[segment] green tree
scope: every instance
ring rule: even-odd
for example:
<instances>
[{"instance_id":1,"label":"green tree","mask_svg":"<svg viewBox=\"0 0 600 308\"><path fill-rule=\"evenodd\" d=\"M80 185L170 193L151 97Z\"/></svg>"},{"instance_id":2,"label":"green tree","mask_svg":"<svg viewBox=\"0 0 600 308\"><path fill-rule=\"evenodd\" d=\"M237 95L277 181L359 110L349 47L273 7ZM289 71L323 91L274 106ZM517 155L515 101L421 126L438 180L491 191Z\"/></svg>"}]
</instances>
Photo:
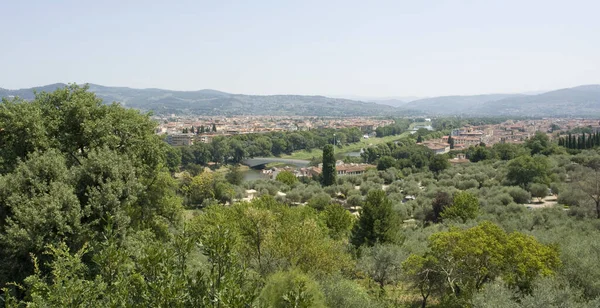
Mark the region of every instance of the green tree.
<instances>
[{"instance_id":1,"label":"green tree","mask_svg":"<svg viewBox=\"0 0 600 308\"><path fill-rule=\"evenodd\" d=\"M445 155L435 155L431 160L429 164L429 169L433 172L437 174L438 174L444 170L448 169L450 167L450 163Z\"/></svg>"},{"instance_id":2,"label":"green tree","mask_svg":"<svg viewBox=\"0 0 600 308\"><path fill-rule=\"evenodd\" d=\"M229 167L229 170L225 177L228 182L233 185L241 185L244 179L244 175L240 170L239 166L237 165L233 165Z\"/></svg>"},{"instance_id":3,"label":"green tree","mask_svg":"<svg viewBox=\"0 0 600 308\"><path fill-rule=\"evenodd\" d=\"M466 192L462 191L456 193L453 198L453 201L451 205L444 208L440 215L444 219L460 219L463 223L470 219L474 219L477 215L479 211L479 201L476 195Z\"/></svg>"},{"instance_id":4,"label":"green tree","mask_svg":"<svg viewBox=\"0 0 600 308\"><path fill-rule=\"evenodd\" d=\"M592 201L595 207L596 217L600 219L600 160L593 160L587 163L587 166L583 166L580 171L573 174L574 182L575 187L583 191L590 201Z\"/></svg>"},{"instance_id":5,"label":"green tree","mask_svg":"<svg viewBox=\"0 0 600 308\"><path fill-rule=\"evenodd\" d=\"M259 302L265 307L300 308L325 307L325 298L316 281L301 272L296 270L285 272L280 272L276 273L269 278L259 297Z\"/></svg>"},{"instance_id":6,"label":"green tree","mask_svg":"<svg viewBox=\"0 0 600 308\"><path fill-rule=\"evenodd\" d=\"M541 154L548 155L552 153L554 144L550 141L548 135L544 133L537 131L534 136L530 138L525 142L525 146L531 150L531 155Z\"/></svg>"},{"instance_id":7,"label":"green tree","mask_svg":"<svg viewBox=\"0 0 600 308\"><path fill-rule=\"evenodd\" d=\"M229 156L230 148L228 139L227 139L223 137L215 137L212 142L211 145L211 151L212 157L214 161L215 162L219 164L223 164L227 162L228 156Z\"/></svg>"},{"instance_id":8,"label":"green tree","mask_svg":"<svg viewBox=\"0 0 600 308\"><path fill-rule=\"evenodd\" d=\"M298 178L291 172L289 171L282 171L278 173L276 177L276 180L287 185L292 186L293 184L298 182Z\"/></svg>"},{"instance_id":9,"label":"green tree","mask_svg":"<svg viewBox=\"0 0 600 308\"><path fill-rule=\"evenodd\" d=\"M216 194L214 185L216 181L214 173L210 172L204 172L192 178L189 184L184 186L183 189L191 204L197 205L201 205L205 199L216 199Z\"/></svg>"},{"instance_id":10,"label":"green tree","mask_svg":"<svg viewBox=\"0 0 600 308\"><path fill-rule=\"evenodd\" d=\"M532 282L538 277L552 275L561 264L557 250L553 247L544 245L538 242L532 237L516 232L509 234L496 225L490 222L483 222L478 225L464 230L452 228L448 231L435 233L427 240L431 251L421 256L412 256L406 261L405 268L419 264L424 265L415 272L420 274L416 277L423 278L423 269L427 269L431 273L441 275L444 279L435 279L432 281L420 280L428 284L434 282L438 285L426 289L448 290L453 297L467 300L486 283L493 281L496 277L500 277L511 286L523 292L530 292Z\"/></svg>"},{"instance_id":11,"label":"green tree","mask_svg":"<svg viewBox=\"0 0 600 308\"><path fill-rule=\"evenodd\" d=\"M384 156L380 158L379 159L377 163L377 169L383 171L394 166L395 166L395 160L393 157L389 156Z\"/></svg>"},{"instance_id":12,"label":"green tree","mask_svg":"<svg viewBox=\"0 0 600 308\"><path fill-rule=\"evenodd\" d=\"M508 167L507 180L514 184L525 188L529 183L534 182L544 183L548 181L547 177L548 171L550 168L550 164L547 158L543 156L538 156L534 157L528 156L519 156L509 162Z\"/></svg>"},{"instance_id":13,"label":"green tree","mask_svg":"<svg viewBox=\"0 0 600 308\"><path fill-rule=\"evenodd\" d=\"M334 148L330 145L326 145L323 149L323 159L322 178L322 182L323 186L329 186L335 184L336 180L336 161L334 155Z\"/></svg>"},{"instance_id":14,"label":"green tree","mask_svg":"<svg viewBox=\"0 0 600 308\"><path fill-rule=\"evenodd\" d=\"M421 307L425 308L428 300L431 295L434 294L442 295L444 293L445 283L445 278L439 266L439 260L435 257L431 255L427 255L423 256L419 255L410 255L402 264L402 268L404 272L404 278L411 284L413 288L418 290L422 298Z\"/></svg>"},{"instance_id":15,"label":"green tree","mask_svg":"<svg viewBox=\"0 0 600 308\"><path fill-rule=\"evenodd\" d=\"M326 193L322 192L314 196L308 200L308 206L315 209L319 211L321 211L325 209L327 205L329 205L331 201L331 197Z\"/></svg>"},{"instance_id":16,"label":"green tree","mask_svg":"<svg viewBox=\"0 0 600 308\"><path fill-rule=\"evenodd\" d=\"M542 199L548 195L548 186L547 186L543 184L536 183L532 183L529 187L529 191L530 191L532 196L538 198L538 201L542 202Z\"/></svg>"},{"instance_id":17,"label":"green tree","mask_svg":"<svg viewBox=\"0 0 600 308\"><path fill-rule=\"evenodd\" d=\"M477 162L490 159L492 158L492 153L484 146L478 146L474 147L470 147L467 153L468 157L471 162Z\"/></svg>"},{"instance_id":18,"label":"green tree","mask_svg":"<svg viewBox=\"0 0 600 308\"><path fill-rule=\"evenodd\" d=\"M265 266L265 261L263 255L268 254L268 243L273 239L274 229L277 224L275 213L268 208L269 200L263 199L255 199L249 206L241 205L236 205L237 209L241 214L237 221L239 226L242 239L242 245L244 245L242 251L246 252L247 259L256 261L259 273L263 275L266 271Z\"/></svg>"},{"instance_id":19,"label":"green tree","mask_svg":"<svg viewBox=\"0 0 600 308\"><path fill-rule=\"evenodd\" d=\"M452 198L450 194L444 191L439 191L436 195L432 202L432 210L430 214L425 217L426 220L436 223L440 221L442 217L441 214L447 207L451 206L453 202Z\"/></svg>"},{"instance_id":20,"label":"green tree","mask_svg":"<svg viewBox=\"0 0 600 308\"><path fill-rule=\"evenodd\" d=\"M65 159L56 151L52 150L43 154L32 153L28 160L19 164L13 172L0 178L0 257L2 257L2 265L0 271L0 285L12 281L20 281L28 275L32 274L33 268L29 259L31 254L45 263L47 256L42 254L48 245L57 245L63 241L75 247L80 246L85 228L80 224L84 215L71 183L72 179L66 166Z\"/></svg>"},{"instance_id":21,"label":"green tree","mask_svg":"<svg viewBox=\"0 0 600 308\"><path fill-rule=\"evenodd\" d=\"M236 164L241 162L242 160L248 156L247 150L246 149L246 145L244 144L240 141L235 139L231 139L230 141L229 139L229 153L227 153L227 156L231 157L231 163L232 163Z\"/></svg>"},{"instance_id":22,"label":"green tree","mask_svg":"<svg viewBox=\"0 0 600 308\"><path fill-rule=\"evenodd\" d=\"M336 203L327 205L322 213L323 219L329 230L329 234L331 238L335 240L339 240L343 239L347 237L351 230L354 219L353 215L347 210L339 204Z\"/></svg>"},{"instance_id":23,"label":"green tree","mask_svg":"<svg viewBox=\"0 0 600 308\"><path fill-rule=\"evenodd\" d=\"M173 147L169 147L167 151L166 152L166 165L170 172L178 172L180 167L182 163L182 151L178 148Z\"/></svg>"},{"instance_id":24,"label":"green tree","mask_svg":"<svg viewBox=\"0 0 600 308\"><path fill-rule=\"evenodd\" d=\"M319 283L325 295L327 306L333 308L353 308L376 307L381 307L375 299L372 299L367 292L360 284L355 281L344 278L340 275L334 275Z\"/></svg>"},{"instance_id":25,"label":"green tree","mask_svg":"<svg viewBox=\"0 0 600 308\"><path fill-rule=\"evenodd\" d=\"M361 253L361 257L357 266L379 285L381 294L385 292L384 288L386 284L394 283L399 280L402 269L402 262L404 258L403 254L399 246L387 244L388 245L376 244L374 246L364 248Z\"/></svg>"},{"instance_id":26,"label":"green tree","mask_svg":"<svg viewBox=\"0 0 600 308\"><path fill-rule=\"evenodd\" d=\"M395 212L393 211L392 206L384 191L380 190L371 190L368 194L363 208L360 213L359 219L352 229L351 242L355 247L359 247L363 245L372 246L377 243L392 243L398 240L399 232L397 217Z\"/></svg>"},{"instance_id":27,"label":"green tree","mask_svg":"<svg viewBox=\"0 0 600 308\"><path fill-rule=\"evenodd\" d=\"M518 145L509 143L499 143L493 145L492 149L495 154L500 160L504 160L506 161L511 160L515 158L520 155L519 152L520 149ZM523 150L522 147L521 150Z\"/></svg>"}]
</instances>

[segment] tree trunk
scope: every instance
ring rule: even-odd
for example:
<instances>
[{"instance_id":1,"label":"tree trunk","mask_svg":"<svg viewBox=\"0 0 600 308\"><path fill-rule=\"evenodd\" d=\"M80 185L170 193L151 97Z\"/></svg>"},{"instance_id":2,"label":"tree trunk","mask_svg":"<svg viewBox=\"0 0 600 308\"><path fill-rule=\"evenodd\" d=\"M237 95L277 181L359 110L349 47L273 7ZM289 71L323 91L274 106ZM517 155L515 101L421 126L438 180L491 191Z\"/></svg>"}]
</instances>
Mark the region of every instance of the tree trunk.
<instances>
[{"instance_id":1,"label":"tree trunk","mask_svg":"<svg viewBox=\"0 0 600 308\"><path fill-rule=\"evenodd\" d=\"M425 296L423 296L422 304L421 307L424 308L426 307L427 300L429 295Z\"/></svg>"}]
</instances>

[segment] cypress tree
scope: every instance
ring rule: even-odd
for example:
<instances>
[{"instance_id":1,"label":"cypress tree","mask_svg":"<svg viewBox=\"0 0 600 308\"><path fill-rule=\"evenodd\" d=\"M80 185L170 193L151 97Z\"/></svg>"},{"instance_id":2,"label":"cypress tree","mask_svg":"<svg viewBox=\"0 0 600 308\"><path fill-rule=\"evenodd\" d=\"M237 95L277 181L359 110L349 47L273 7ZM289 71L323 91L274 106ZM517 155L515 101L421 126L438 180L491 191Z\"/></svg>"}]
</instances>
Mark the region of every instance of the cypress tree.
<instances>
[{"instance_id":1,"label":"cypress tree","mask_svg":"<svg viewBox=\"0 0 600 308\"><path fill-rule=\"evenodd\" d=\"M323 149L323 159L322 178L322 182L323 186L329 186L335 184L336 180L336 168L335 163L334 150L333 146L328 144Z\"/></svg>"}]
</instances>

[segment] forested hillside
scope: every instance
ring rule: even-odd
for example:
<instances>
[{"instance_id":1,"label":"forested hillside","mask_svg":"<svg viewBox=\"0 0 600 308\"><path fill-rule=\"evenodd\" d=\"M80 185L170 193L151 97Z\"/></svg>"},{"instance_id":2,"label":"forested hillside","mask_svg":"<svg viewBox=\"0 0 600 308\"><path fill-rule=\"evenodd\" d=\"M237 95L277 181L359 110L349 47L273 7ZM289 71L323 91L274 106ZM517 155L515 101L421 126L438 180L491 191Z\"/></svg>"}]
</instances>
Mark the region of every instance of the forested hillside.
<instances>
[{"instance_id":1,"label":"forested hillside","mask_svg":"<svg viewBox=\"0 0 600 308\"><path fill-rule=\"evenodd\" d=\"M535 95L513 94L493 94L462 96L446 96L427 98L404 103L384 101L369 102L321 96L295 95L253 95L233 94L212 90L186 91L177 91L158 89L136 89L124 87L108 87L89 83L89 90L106 103L118 102L127 107L145 111L151 111L159 115L268 115L327 116L343 117L348 116L378 116L445 115L534 117L547 116L600 116L600 85L589 85L551 91ZM12 90L0 89L0 97L8 97L17 96L27 100L34 99L34 91L43 91L50 92L67 85L54 84L30 89Z\"/></svg>"},{"instance_id":2,"label":"forested hillside","mask_svg":"<svg viewBox=\"0 0 600 308\"><path fill-rule=\"evenodd\" d=\"M412 101L402 107L422 112L431 115L471 115L502 116L553 117L578 116L593 117L600 115L600 85L587 85L551 91L534 95L514 94L498 94L463 96L447 96L430 98Z\"/></svg>"},{"instance_id":3,"label":"forested hillside","mask_svg":"<svg viewBox=\"0 0 600 308\"><path fill-rule=\"evenodd\" d=\"M207 148L171 148L153 133L154 124L146 114L114 104L107 105L86 89L71 85L50 93L40 93L30 101L4 99L0 105L0 304L6 307L463 307L600 307L600 190L600 150L565 148L539 133L522 144L499 144L492 147L477 146L464 151L471 162L450 160L455 153L437 155L414 142L417 135L374 147L359 159L378 165L362 175L332 177L335 168L321 179L297 178L283 172L273 180L241 181L230 151L222 150L230 141ZM217 166L193 159L196 149L209 151L212 158L226 156ZM333 160L332 146L326 146L325 165ZM250 188L256 192L254 198L242 202ZM188 172L190 164L207 167ZM229 163L226 174L215 169Z\"/></svg>"},{"instance_id":4,"label":"forested hillside","mask_svg":"<svg viewBox=\"0 0 600 308\"><path fill-rule=\"evenodd\" d=\"M108 103L118 102L127 107L147 111L152 111L156 114L168 115L173 114L200 115L287 115L310 116L367 116L384 115L388 116L396 113L396 109L390 106L380 104L320 96L296 95L251 95L233 94L212 90L186 91L177 91L158 89L135 89L124 87L110 87L93 84L89 84L89 90ZM0 89L0 97L18 96L25 99L33 99L34 91L53 91L60 87L64 87L64 84L55 84L37 88L17 90L10 90Z\"/></svg>"}]
</instances>

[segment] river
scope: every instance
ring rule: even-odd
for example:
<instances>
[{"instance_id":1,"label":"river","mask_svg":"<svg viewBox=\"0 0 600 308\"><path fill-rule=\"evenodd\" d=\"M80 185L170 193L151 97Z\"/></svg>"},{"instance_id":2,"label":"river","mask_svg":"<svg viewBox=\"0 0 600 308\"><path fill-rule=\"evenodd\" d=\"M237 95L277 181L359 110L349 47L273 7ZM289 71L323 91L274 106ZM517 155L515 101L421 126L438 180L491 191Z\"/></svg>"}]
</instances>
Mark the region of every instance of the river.
<instances>
[{"instance_id":1,"label":"river","mask_svg":"<svg viewBox=\"0 0 600 308\"><path fill-rule=\"evenodd\" d=\"M273 157L257 157L250 159L246 160L246 162L251 161L262 161L270 163L285 164L294 167L300 168L308 166L309 161L304 160L292 159L288 159ZM263 174L261 170L251 168L243 172L244 176L244 181L251 181L259 179L270 179L269 175Z\"/></svg>"},{"instance_id":2,"label":"river","mask_svg":"<svg viewBox=\"0 0 600 308\"><path fill-rule=\"evenodd\" d=\"M249 169L242 172L243 174L243 178L244 182L257 180L260 179L269 179L269 176L264 174L263 175L261 170L253 169Z\"/></svg>"}]
</instances>

